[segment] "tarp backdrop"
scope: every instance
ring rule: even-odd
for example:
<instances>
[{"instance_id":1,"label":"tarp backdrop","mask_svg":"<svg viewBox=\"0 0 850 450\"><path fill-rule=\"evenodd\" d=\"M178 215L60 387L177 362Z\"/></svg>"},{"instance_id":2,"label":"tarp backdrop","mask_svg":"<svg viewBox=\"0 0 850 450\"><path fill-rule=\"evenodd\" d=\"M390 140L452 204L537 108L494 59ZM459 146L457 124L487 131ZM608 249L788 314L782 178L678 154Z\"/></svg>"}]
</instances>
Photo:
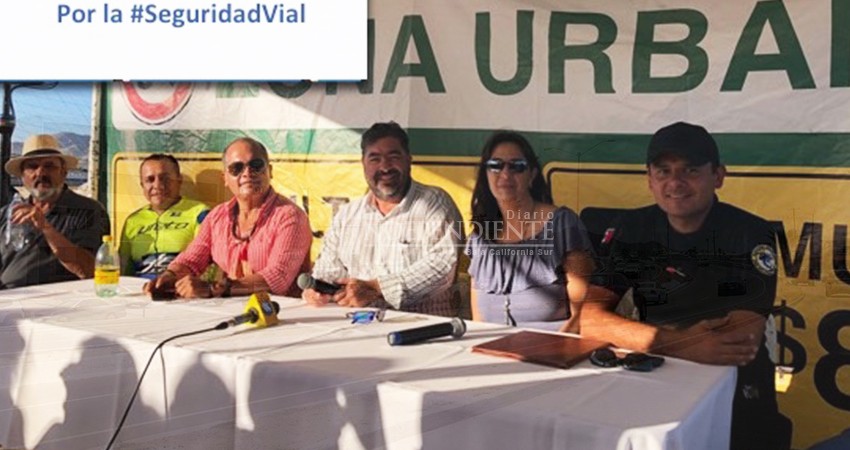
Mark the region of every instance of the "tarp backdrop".
<instances>
[{"instance_id":1,"label":"tarp backdrop","mask_svg":"<svg viewBox=\"0 0 850 450\"><path fill-rule=\"evenodd\" d=\"M794 447L801 448L844 429L850 421L850 273L847 262L850 182L850 0L814 0L715 2L690 0L594 1L374 0L370 2L368 80L355 84L303 82L250 84L112 84L103 121L107 136L101 167L109 180L102 186L117 230L128 213L144 203L138 184L138 159L151 152L178 153L189 180L185 193L216 204L227 197L221 185L221 150L233 137L247 135L263 141L273 153L274 185L308 210L315 234L314 257L335 208L366 190L359 162L359 132L374 122L396 120L410 131L417 180L442 186L452 194L467 219L478 155L485 139L494 129L511 128L527 135L541 157L557 203L579 210L589 206L634 207L651 202L643 170L646 144L656 128L681 120L702 124L715 135L730 173L719 197L773 221L778 231L780 283L777 304L785 299L790 307L785 337L786 361L796 372L789 391L780 395L781 409L795 421ZM222 55L221 64L264 64L234 55Z\"/></svg>"}]
</instances>

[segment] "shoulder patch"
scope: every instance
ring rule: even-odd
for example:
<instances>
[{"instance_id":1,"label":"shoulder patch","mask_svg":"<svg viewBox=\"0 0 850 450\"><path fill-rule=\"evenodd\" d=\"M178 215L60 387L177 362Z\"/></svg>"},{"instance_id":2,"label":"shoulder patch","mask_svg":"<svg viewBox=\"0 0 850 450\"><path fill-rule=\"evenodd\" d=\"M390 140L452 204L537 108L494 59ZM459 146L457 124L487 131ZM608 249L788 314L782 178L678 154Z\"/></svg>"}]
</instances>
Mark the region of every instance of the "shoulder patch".
<instances>
[{"instance_id":1,"label":"shoulder patch","mask_svg":"<svg viewBox=\"0 0 850 450\"><path fill-rule=\"evenodd\" d=\"M616 229L612 227L606 229L602 238L601 243L602 244L609 244L613 240Z\"/></svg>"},{"instance_id":2,"label":"shoulder patch","mask_svg":"<svg viewBox=\"0 0 850 450\"><path fill-rule=\"evenodd\" d=\"M771 276L775 274L777 269L777 258L774 250L769 246L765 244L760 244L753 248L751 255L751 260L754 267L761 273L767 276Z\"/></svg>"},{"instance_id":3,"label":"shoulder patch","mask_svg":"<svg viewBox=\"0 0 850 450\"><path fill-rule=\"evenodd\" d=\"M203 222L203 221L210 211L208 210L203 210L197 217L197 223L199 224Z\"/></svg>"}]
</instances>

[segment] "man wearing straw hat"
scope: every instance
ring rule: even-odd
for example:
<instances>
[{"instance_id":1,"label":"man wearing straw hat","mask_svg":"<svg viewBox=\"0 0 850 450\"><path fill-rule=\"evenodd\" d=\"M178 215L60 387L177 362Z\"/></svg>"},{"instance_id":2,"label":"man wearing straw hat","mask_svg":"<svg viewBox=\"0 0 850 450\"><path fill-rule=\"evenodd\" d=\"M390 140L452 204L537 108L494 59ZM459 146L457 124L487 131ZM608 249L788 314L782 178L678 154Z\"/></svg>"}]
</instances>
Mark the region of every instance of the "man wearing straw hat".
<instances>
[{"instance_id":1,"label":"man wearing straw hat","mask_svg":"<svg viewBox=\"0 0 850 450\"><path fill-rule=\"evenodd\" d=\"M23 204L17 205L12 212L11 219L12 224L26 224L29 228L29 238L23 248L16 250L4 240L0 243L0 289L93 277L95 255L104 235L109 234L109 219L103 206L95 201L77 194L70 190L65 183L68 171L77 167L78 162L76 158L61 151L57 139L50 135L32 135L25 141L21 156L12 158L5 164L5 171L13 176L20 177L23 185L29 193L29 199ZM9 225L6 221L8 204L0 210L0 236L4 236Z\"/></svg>"}]
</instances>

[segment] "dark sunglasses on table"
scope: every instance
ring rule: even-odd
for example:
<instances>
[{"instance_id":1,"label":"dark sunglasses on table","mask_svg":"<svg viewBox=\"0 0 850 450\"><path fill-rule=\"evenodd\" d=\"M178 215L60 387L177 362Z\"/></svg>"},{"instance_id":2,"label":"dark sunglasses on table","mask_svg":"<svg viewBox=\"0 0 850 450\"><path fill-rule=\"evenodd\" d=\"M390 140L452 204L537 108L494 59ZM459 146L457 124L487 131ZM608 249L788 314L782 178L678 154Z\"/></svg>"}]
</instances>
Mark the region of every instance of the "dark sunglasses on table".
<instances>
[{"instance_id":1,"label":"dark sunglasses on table","mask_svg":"<svg viewBox=\"0 0 850 450\"><path fill-rule=\"evenodd\" d=\"M367 324L372 322L376 320L380 322L384 319L385 310L381 309L382 310L363 310L350 312L346 314L347 318L351 319L353 324Z\"/></svg>"},{"instance_id":2,"label":"dark sunglasses on table","mask_svg":"<svg viewBox=\"0 0 850 450\"><path fill-rule=\"evenodd\" d=\"M626 370L642 372L650 372L659 367L664 363L664 358L659 356L654 356L643 353L630 353L621 359L616 356L615 352L610 349L604 348L594 351L590 356L590 362L594 365L599 367L610 368L621 366Z\"/></svg>"},{"instance_id":3,"label":"dark sunglasses on table","mask_svg":"<svg viewBox=\"0 0 850 450\"><path fill-rule=\"evenodd\" d=\"M260 173L265 169L266 165L266 160L259 158L254 158L246 163L241 161L234 162L227 166L227 170L230 175L236 177L240 176L247 166L252 173Z\"/></svg>"},{"instance_id":4,"label":"dark sunglasses on table","mask_svg":"<svg viewBox=\"0 0 850 450\"><path fill-rule=\"evenodd\" d=\"M489 159L484 163L487 170L494 173L499 173L507 166L510 172L515 173L524 173L529 167L528 161L521 159L506 161L499 159Z\"/></svg>"}]
</instances>

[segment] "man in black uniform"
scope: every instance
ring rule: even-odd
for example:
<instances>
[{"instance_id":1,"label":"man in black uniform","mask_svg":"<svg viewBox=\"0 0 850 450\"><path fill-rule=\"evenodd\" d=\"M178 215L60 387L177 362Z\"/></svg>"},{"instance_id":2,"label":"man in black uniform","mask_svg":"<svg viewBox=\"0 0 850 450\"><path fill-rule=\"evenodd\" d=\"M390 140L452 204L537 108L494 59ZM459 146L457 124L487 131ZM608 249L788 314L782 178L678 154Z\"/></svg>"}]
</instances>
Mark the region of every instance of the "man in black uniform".
<instances>
[{"instance_id":1,"label":"man in black uniform","mask_svg":"<svg viewBox=\"0 0 850 450\"><path fill-rule=\"evenodd\" d=\"M708 364L738 365L738 378L733 407L731 449L781 449L790 446L790 429L788 421L778 413L774 382L774 366L763 343L766 319L773 305L776 291L776 260L773 228L764 219L718 200L714 191L722 186L725 174L715 141L703 127L680 122L658 130L652 138L647 153L648 183L657 204L626 212L605 234L597 278L598 283L605 286L596 297L599 301L587 301L582 311L581 334L637 351L658 353ZM626 319L613 312L621 298L630 289L640 321Z\"/></svg>"}]
</instances>

